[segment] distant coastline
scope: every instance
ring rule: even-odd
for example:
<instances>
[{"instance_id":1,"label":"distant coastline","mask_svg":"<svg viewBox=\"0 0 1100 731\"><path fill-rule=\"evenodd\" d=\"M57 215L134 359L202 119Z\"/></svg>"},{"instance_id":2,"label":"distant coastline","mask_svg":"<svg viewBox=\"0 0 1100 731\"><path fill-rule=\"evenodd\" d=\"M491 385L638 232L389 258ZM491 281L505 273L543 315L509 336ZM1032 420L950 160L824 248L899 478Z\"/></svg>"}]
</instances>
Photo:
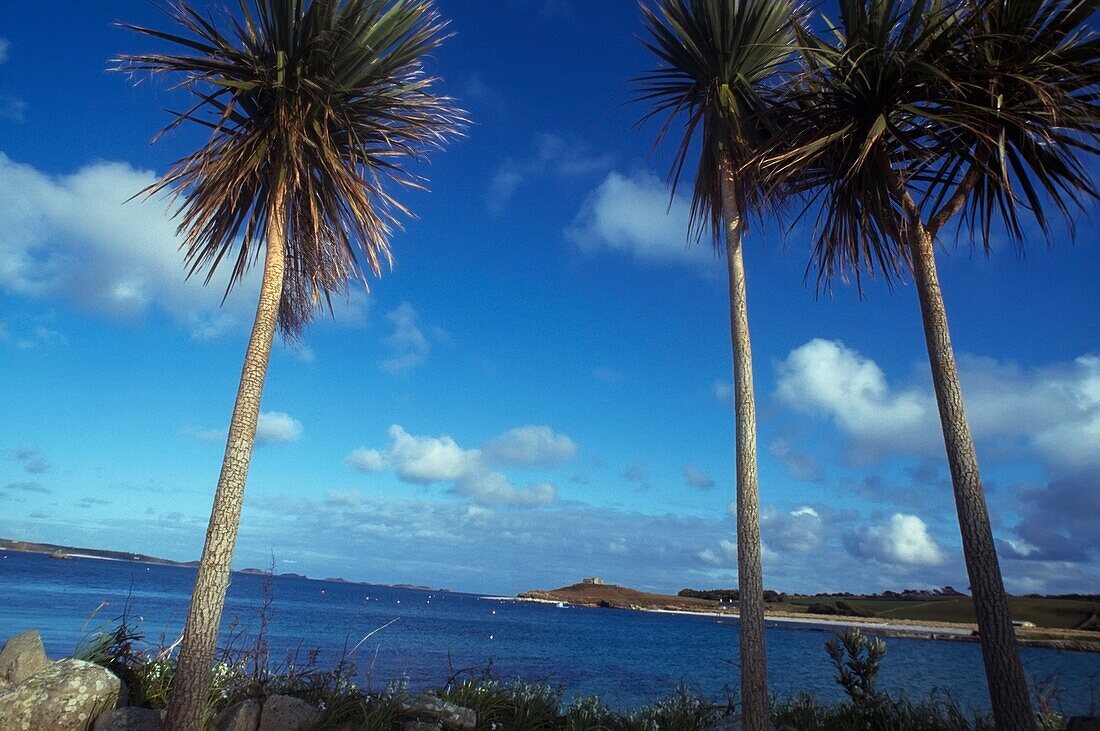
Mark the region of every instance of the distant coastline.
<instances>
[{"instance_id":1,"label":"distant coastline","mask_svg":"<svg viewBox=\"0 0 1100 731\"><path fill-rule=\"evenodd\" d=\"M565 607L579 606L715 617L720 623L723 618L734 619L740 617L736 605L698 597L704 593L687 590L676 596L642 592L629 588L604 583L598 579L587 579L578 583L552 590L534 590L519 594L517 600L554 604ZM800 611L788 601L769 606L765 620L811 630L824 630L840 628L856 628L869 634L890 637L977 642L977 624L941 619L918 619L893 615L883 617L866 612L859 616L841 616ZM1037 625L1029 621L1017 628L1017 639L1021 645L1087 652L1100 652L1100 632L1094 629L1069 629ZM839 596L814 596L822 601L844 599L859 606L860 600L849 595ZM944 600L958 599L969 602L969 597L957 592L951 595L941 595ZM900 595L895 594L899 603L907 600ZM854 611L846 602L836 601Z\"/></svg>"},{"instance_id":2,"label":"distant coastline","mask_svg":"<svg viewBox=\"0 0 1100 731\"><path fill-rule=\"evenodd\" d=\"M27 553L46 555L59 559L86 559L129 562L173 567L198 568L198 560L184 562L138 553L68 546L62 545L0 538L0 552ZM409 584L380 584L350 580L338 577L314 578L294 572L272 573L278 578L297 579L343 584L386 587L413 590L444 592L451 592L451 589ZM264 569L250 567L233 571L233 573L252 575L266 575L272 572Z\"/></svg>"}]
</instances>

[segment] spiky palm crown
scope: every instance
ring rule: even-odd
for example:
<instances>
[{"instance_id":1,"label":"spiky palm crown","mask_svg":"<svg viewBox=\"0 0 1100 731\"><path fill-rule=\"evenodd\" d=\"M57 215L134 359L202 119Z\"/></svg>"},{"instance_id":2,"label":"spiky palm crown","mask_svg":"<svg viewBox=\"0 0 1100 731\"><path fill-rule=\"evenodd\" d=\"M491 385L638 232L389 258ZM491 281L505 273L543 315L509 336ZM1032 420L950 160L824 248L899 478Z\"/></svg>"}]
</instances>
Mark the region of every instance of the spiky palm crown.
<instances>
[{"instance_id":1,"label":"spiky palm crown","mask_svg":"<svg viewBox=\"0 0 1100 731\"><path fill-rule=\"evenodd\" d=\"M422 59L445 39L445 26L429 0L241 0L238 15L225 10L216 20L180 0L164 8L182 32L172 33L124 24L127 28L183 48L184 52L125 55L115 60L115 69L181 76L179 85L195 96L194 106L177 114L164 131L190 121L211 131L207 144L175 163L145 194L173 190L182 197L177 213L190 275L204 271L207 283L225 260L233 260L226 295L262 252L276 201L282 201L287 214L285 272L278 324L285 336L294 337L334 292L345 292L350 279L366 280L366 271L379 275L382 262L392 262L388 238L406 210L389 189L422 185L400 165L458 134L465 120L449 98L435 94L436 79L426 74Z\"/></svg>"},{"instance_id":2,"label":"spiky palm crown","mask_svg":"<svg viewBox=\"0 0 1100 731\"><path fill-rule=\"evenodd\" d=\"M841 0L839 22L820 33L801 23L797 29L805 69L786 98L790 134L766 156L765 176L810 194L807 210L818 210L809 271L816 269L819 287L837 278L882 275L888 282L908 271L907 229L915 215L923 214L933 235L964 205L974 243L989 248L992 221L999 216L1011 233L1020 238L1019 216L1029 214L1049 231L1038 187L1064 215L1096 192L1076 153L1092 150L1097 131L1096 43L1082 29L1083 5L1097 6L1092 0Z\"/></svg>"},{"instance_id":3,"label":"spiky palm crown","mask_svg":"<svg viewBox=\"0 0 1100 731\"><path fill-rule=\"evenodd\" d=\"M773 201L757 183L752 163L759 149L777 132L778 120L773 117L771 97L777 74L793 56L792 37L789 24L795 9L790 0L660 0L655 10L642 3L643 20L650 36L642 42L662 64L637 78L637 101L652 105L642 121L663 117L655 144L659 143L682 116L683 133L673 159L669 179L674 193L698 133L699 156L691 205L691 229L698 238L708 226L717 246L722 228L722 174L727 161L738 180L734 187L739 211L748 214Z\"/></svg>"}]
</instances>

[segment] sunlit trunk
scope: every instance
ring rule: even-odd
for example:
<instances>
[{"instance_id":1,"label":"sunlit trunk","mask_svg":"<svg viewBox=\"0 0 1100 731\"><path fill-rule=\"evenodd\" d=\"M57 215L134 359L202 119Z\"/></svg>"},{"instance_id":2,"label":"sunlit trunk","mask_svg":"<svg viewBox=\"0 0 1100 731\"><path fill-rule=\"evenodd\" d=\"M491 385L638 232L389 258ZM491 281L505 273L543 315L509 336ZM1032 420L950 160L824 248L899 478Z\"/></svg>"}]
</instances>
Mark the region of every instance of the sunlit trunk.
<instances>
[{"instance_id":1,"label":"sunlit trunk","mask_svg":"<svg viewBox=\"0 0 1100 731\"><path fill-rule=\"evenodd\" d=\"M911 223L910 244L915 282L919 297L926 342L959 520L964 555L973 597L996 729L1032 729L1036 727L1002 579L975 451L967 419L936 266L932 239L919 220Z\"/></svg>"},{"instance_id":2,"label":"sunlit trunk","mask_svg":"<svg viewBox=\"0 0 1100 731\"><path fill-rule=\"evenodd\" d=\"M284 277L286 216L285 202L278 201L273 205L269 220L265 263L255 322L246 352L217 489L185 627L176 673L172 681L166 727L172 731L196 731L202 728L206 712L219 627L229 582L231 563L237 537L247 475L254 444L263 388L276 328Z\"/></svg>"},{"instance_id":3,"label":"sunlit trunk","mask_svg":"<svg viewBox=\"0 0 1100 731\"><path fill-rule=\"evenodd\" d=\"M722 173L723 216L725 224L728 269L733 360L733 393L735 412L735 443L738 568L740 604L740 660L742 725L750 731L762 731L770 725L769 701L767 693L763 588L759 518L756 422L751 351L742 245L744 227L741 212L737 207L733 181L727 164Z\"/></svg>"}]
</instances>

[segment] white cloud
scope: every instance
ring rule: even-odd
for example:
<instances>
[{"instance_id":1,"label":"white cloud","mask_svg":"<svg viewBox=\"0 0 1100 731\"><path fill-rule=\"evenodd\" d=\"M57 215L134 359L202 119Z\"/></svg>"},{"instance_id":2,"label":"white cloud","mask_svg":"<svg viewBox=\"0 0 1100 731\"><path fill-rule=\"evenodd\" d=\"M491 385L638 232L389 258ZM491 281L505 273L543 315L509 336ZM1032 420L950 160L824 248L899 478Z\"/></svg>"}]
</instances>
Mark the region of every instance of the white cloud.
<instances>
[{"instance_id":1,"label":"white cloud","mask_svg":"<svg viewBox=\"0 0 1100 731\"><path fill-rule=\"evenodd\" d=\"M386 469L387 465L387 457L375 449L359 448L350 453L345 459L345 463L349 466L363 472L377 472Z\"/></svg>"},{"instance_id":2,"label":"white cloud","mask_svg":"<svg viewBox=\"0 0 1100 731\"><path fill-rule=\"evenodd\" d=\"M253 321L260 271L254 266L222 306L228 268L224 268L204 287L202 273L188 280L168 202L164 197L128 199L158 179L153 171L136 169L125 163L99 161L68 175L53 176L13 161L0 151L0 250L0 290L28 297L66 299L85 309L133 318L154 309L164 312L198 339L213 338L229 331L243 332ZM361 320L365 296L353 291L346 304L335 298L337 321L346 324Z\"/></svg>"},{"instance_id":3,"label":"white cloud","mask_svg":"<svg viewBox=\"0 0 1100 731\"><path fill-rule=\"evenodd\" d=\"M888 387L884 373L875 363L836 341L815 339L791 352L779 366L778 396L795 410L827 414L846 432L859 439L875 444L934 446L938 433L927 395L915 389L892 390Z\"/></svg>"},{"instance_id":4,"label":"white cloud","mask_svg":"<svg viewBox=\"0 0 1100 731\"><path fill-rule=\"evenodd\" d=\"M403 303L386 315L386 319L393 325L394 333L382 342L392 351L392 355L381 363L382 371L393 374L406 371L425 362L431 346L429 341L420 328L418 323L419 315L409 303Z\"/></svg>"},{"instance_id":5,"label":"white cloud","mask_svg":"<svg viewBox=\"0 0 1100 731\"><path fill-rule=\"evenodd\" d=\"M256 440L258 444L287 443L296 441L301 437L303 429L301 423L288 414L281 412L261 412L257 425Z\"/></svg>"},{"instance_id":6,"label":"white cloud","mask_svg":"<svg viewBox=\"0 0 1100 731\"><path fill-rule=\"evenodd\" d=\"M241 285L241 290L220 306L225 278L217 278L204 288L201 276L187 280L174 224L168 217L164 199L127 199L157 179L152 171L138 170L122 163L97 162L66 176L50 176L11 160L0 151L0 229L6 233L0 244L0 289L30 297L66 297L80 306L117 315L135 316L157 306L199 337L210 337L250 321L258 280L254 273Z\"/></svg>"},{"instance_id":7,"label":"white cloud","mask_svg":"<svg viewBox=\"0 0 1100 731\"><path fill-rule=\"evenodd\" d=\"M1017 439L1052 466L1069 471L1100 466L1100 368L1100 356L1088 354L1068 363L1051 365L1027 370L988 358L959 357L960 377L972 431L977 439ZM878 364L837 341L816 339L792 351L779 366L777 396L796 411L827 415L866 453L875 456L885 453L942 453L943 447L939 421L931 385L891 387Z\"/></svg>"},{"instance_id":8,"label":"white cloud","mask_svg":"<svg viewBox=\"0 0 1100 731\"><path fill-rule=\"evenodd\" d=\"M703 563L717 567L732 567L737 565L737 546L735 542L727 539L723 539L719 541L717 550L710 548L705 549L699 552L697 556Z\"/></svg>"},{"instance_id":9,"label":"white cloud","mask_svg":"<svg viewBox=\"0 0 1100 731\"><path fill-rule=\"evenodd\" d=\"M470 476L481 467L481 455L479 450L463 450L450 436L426 437L409 435L399 424L390 427L389 434L393 443L385 456L385 461L403 481L425 484L442 481L453 482Z\"/></svg>"},{"instance_id":10,"label":"white cloud","mask_svg":"<svg viewBox=\"0 0 1100 731\"><path fill-rule=\"evenodd\" d=\"M411 435L397 424L389 428L390 447L383 451L365 448L356 449L345 458L345 464L364 472L392 470L401 481L418 484L450 483L452 493L466 497L483 506L508 505L527 508L548 505L557 501L557 488L549 483L538 483L522 487L514 486L503 472L491 470L482 449L462 449L452 437L445 435L436 437ZM536 441L534 450L505 450L499 453L518 460L507 464L539 465L549 463L540 460L561 453L561 442L551 430L551 440ZM516 448L515 433L526 434L529 427L519 427L488 443Z\"/></svg>"},{"instance_id":11,"label":"white cloud","mask_svg":"<svg viewBox=\"0 0 1100 731\"><path fill-rule=\"evenodd\" d=\"M729 381L720 379L716 379L712 385L712 392L716 399L723 402L731 402L733 394L733 384Z\"/></svg>"},{"instance_id":12,"label":"white cloud","mask_svg":"<svg viewBox=\"0 0 1100 731\"><path fill-rule=\"evenodd\" d=\"M256 445L277 444L284 444L296 441L300 438L303 432L302 424L290 415L282 412L261 412L258 418L255 440ZM224 442L228 436L225 428L209 429L188 427L181 430L181 435L194 441L211 443Z\"/></svg>"},{"instance_id":13,"label":"white cloud","mask_svg":"<svg viewBox=\"0 0 1100 731\"><path fill-rule=\"evenodd\" d=\"M568 461L574 457L578 448L576 443L567 435L555 433L549 426L525 425L510 430L491 440L483 446L482 451L485 459L490 463L505 465L550 465Z\"/></svg>"},{"instance_id":14,"label":"white cloud","mask_svg":"<svg viewBox=\"0 0 1100 731\"><path fill-rule=\"evenodd\" d=\"M460 480L452 490L456 494L469 497L475 502L481 505L508 505L526 508L542 507L557 502L557 491L555 486L549 483L539 483L523 487L517 487L511 484L506 476L499 472L481 472Z\"/></svg>"},{"instance_id":15,"label":"white cloud","mask_svg":"<svg viewBox=\"0 0 1100 731\"><path fill-rule=\"evenodd\" d=\"M532 157L522 160L508 158L501 165L490 184L487 204L491 213L498 214L503 211L514 194L520 187L536 179L551 177L559 179L569 179L607 169L611 163L611 155L594 155L582 145L554 134L541 134L536 137L536 150Z\"/></svg>"},{"instance_id":16,"label":"white cloud","mask_svg":"<svg viewBox=\"0 0 1100 731\"><path fill-rule=\"evenodd\" d=\"M855 556L873 559L882 563L921 566L934 566L944 562L944 553L929 533L926 525L918 516L895 513L887 524L865 526L857 529L848 537L849 548Z\"/></svg>"},{"instance_id":17,"label":"white cloud","mask_svg":"<svg viewBox=\"0 0 1100 731\"><path fill-rule=\"evenodd\" d=\"M812 507L804 506L786 513L776 512L765 512L761 520L762 541L778 550L805 553L817 550L825 541L825 524L818 512Z\"/></svg>"},{"instance_id":18,"label":"white cloud","mask_svg":"<svg viewBox=\"0 0 1100 731\"><path fill-rule=\"evenodd\" d=\"M701 489L710 489L715 487L715 481L708 475L701 470L691 465L686 465L683 469L683 476L685 483L689 486Z\"/></svg>"},{"instance_id":19,"label":"white cloud","mask_svg":"<svg viewBox=\"0 0 1100 731\"><path fill-rule=\"evenodd\" d=\"M657 177L645 172L629 176L612 171L601 184L587 198L573 223L565 232L567 238L585 251L591 253L610 251L630 254L639 260L653 262L673 261L705 263L715 258L708 245L688 245L689 202L681 196L674 198L670 209L667 188Z\"/></svg>"}]
</instances>

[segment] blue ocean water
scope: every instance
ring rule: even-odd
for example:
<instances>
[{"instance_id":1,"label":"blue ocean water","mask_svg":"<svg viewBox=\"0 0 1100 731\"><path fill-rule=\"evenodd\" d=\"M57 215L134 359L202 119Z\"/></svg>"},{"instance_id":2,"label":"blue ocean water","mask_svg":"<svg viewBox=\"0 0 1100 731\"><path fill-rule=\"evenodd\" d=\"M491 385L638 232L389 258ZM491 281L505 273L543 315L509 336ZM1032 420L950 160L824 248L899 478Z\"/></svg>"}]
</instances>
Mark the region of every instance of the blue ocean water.
<instances>
[{"instance_id":1,"label":"blue ocean water","mask_svg":"<svg viewBox=\"0 0 1100 731\"><path fill-rule=\"evenodd\" d=\"M386 626L363 643L353 655L363 686L382 689L389 681L405 677L413 689L442 685L455 670L492 668L499 677L543 681L564 687L564 696L598 694L614 707L624 710L668 694L681 682L718 700L737 683L737 623L706 617L556 606L453 593L275 577L270 584L272 598L267 636L273 662L316 649L321 666L330 666L371 631ZM32 627L39 630L51 657L68 655L86 633L105 627L125 609L151 641L174 640L181 631L194 574L193 569L81 558L58 560L41 555L0 552L0 639ZM970 711L989 710L979 646L972 643L890 638L881 676L882 688L914 698L946 692ZM770 625L767 636L769 687L781 697L808 690L824 698L840 698L823 645L830 631ZM1023 648L1023 661L1032 682L1057 678L1063 711L1073 714L1100 708L1100 654ZM244 645L258 628L265 576L234 573L225 612L223 635L244 634L237 642Z\"/></svg>"}]
</instances>

